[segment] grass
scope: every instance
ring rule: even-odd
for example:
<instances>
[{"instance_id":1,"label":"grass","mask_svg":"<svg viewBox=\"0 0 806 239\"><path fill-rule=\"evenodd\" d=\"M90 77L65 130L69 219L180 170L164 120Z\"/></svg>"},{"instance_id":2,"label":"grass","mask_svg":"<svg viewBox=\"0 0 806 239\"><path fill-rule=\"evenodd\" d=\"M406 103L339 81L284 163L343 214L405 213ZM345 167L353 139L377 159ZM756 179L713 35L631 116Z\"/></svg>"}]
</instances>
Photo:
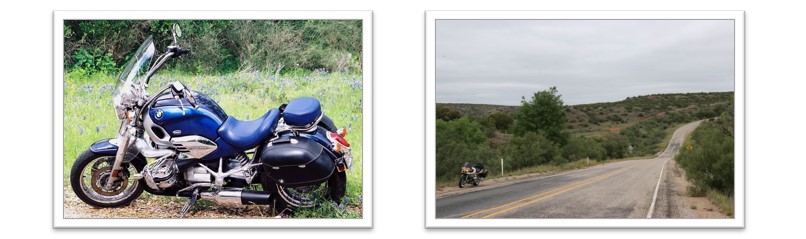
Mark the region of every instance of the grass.
<instances>
[{"instance_id":1,"label":"grass","mask_svg":"<svg viewBox=\"0 0 806 239\"><path fill-rule=\"evenodd\" d=\"M180 81L190 89L207 94L212 98L224 109L226 113L239 119L252 120L261 116L271 108L275 108L294 98L308 96L316 98L321 102L323 111L335 122L337 127L343 127L348 129L346 140L350 142L353 156L353 169L347 173L347 183L346 200L350 208L360 208L362 203L363 153L363 126L362 122L363 88L361 74L349 73L298 73L276 76L272 73L258 72L242 72L219 75L189 75L177 72L160 72L151 79L149 90L153 92L173 81ZM88 75L78 71L64 73L64 147L63 158L64 187L69 184L69 171L77 157L93 143L100 140L115 137L120 124L113 111L112 100L116 79L113 75ZM297 217L361 217L360 213L321 209L310 209L297 212Z\"/></svg>"},{"instance_id":2,"label":"grass","mask_svg":"<svg viewBox=\"0 0 806 239\"><path fill-rule=\"evenodd\" d=\"M720 211L725 214L729 217L734 217L734 205L735 201L733 196L729 196L716 190L712 190L708 190L706 197L712 202L717 205Z\"/></svg>"}]
</instances>

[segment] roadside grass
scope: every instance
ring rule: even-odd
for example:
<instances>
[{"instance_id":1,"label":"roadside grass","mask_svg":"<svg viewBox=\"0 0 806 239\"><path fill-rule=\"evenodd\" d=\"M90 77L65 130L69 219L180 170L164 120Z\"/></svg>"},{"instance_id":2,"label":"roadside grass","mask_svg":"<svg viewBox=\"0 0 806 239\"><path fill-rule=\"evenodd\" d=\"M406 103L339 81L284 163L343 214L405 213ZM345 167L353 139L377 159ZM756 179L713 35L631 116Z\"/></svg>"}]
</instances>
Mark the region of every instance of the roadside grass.
<instances>
[{"instance_id":1,"label":"roadside grass","mask_svg":"<svg viewBox=\"0 0 806 239\"><path fill-rule=\"evenodd\" d=\"M346 207L354 208L362 206L363 150L363 110L363 86L361 73L304 73L295 72L285 75L277 75L266 72L241 72L219 75L189 75L178 72L164 71L155 75L150 83L149 92L153 93L170 82L179 81L186 85L189 89L206 94L215 100L225 111L228 115L244 120L252 120L258 118L270 109L278 107L292 99L307 96L316 98L321 101L323 111L335 122L337 127L345 127L348 132L346 139L351 145L353 157L353 169L347 172ZM113 111L112 98L117 80L115 76L98 74L88 75L82 72L73 71L64 73L64 117L63 186L69 187L69 171L77 157L91 145L100 140L115 137L120 124ZM326 213L326 209L299 210L295 217L360 217L360 213L351 212L343 213L334 210ZM143 193L140 199L166 198Z\"/></svg>"},{"instance_id":2,"label":"roadside grass","mask_svg":"<svg viewBox=\"0 0 806 239\"><path fill-rule=\"evenodd\" d=\"M735 201L734 196L716 189L710 187L703 182L694 180L688 176L689 174L684 167L680 167L684 169L686 179L690 184L686 189L686 194L691 197L705 197L719 208L719 211L729 217L734 217L734 205ZM694 144L694 133L686 135L683 147ZM676 163L680 164L680 160L683 155L679 154L674 159ZM701 125L695 130L700 130L703 125ZM706 160L701 158L698 160ZM712 176L716 178L716 175Z\"/></svg>"},{"instance_id":3,"label":"roadside grass","mask_svg":"<svg viewBox=\"0 0 806 239\"><path fill-rule=\"evenodd\" d=\"M729 217L734 217L734 205L735 201L733 196L729 196L723 193L716 190L710 189L712 190L708 190L706 197L711 201L717 205L720 211L725 214Z\"/></svg>"}]
</instances>

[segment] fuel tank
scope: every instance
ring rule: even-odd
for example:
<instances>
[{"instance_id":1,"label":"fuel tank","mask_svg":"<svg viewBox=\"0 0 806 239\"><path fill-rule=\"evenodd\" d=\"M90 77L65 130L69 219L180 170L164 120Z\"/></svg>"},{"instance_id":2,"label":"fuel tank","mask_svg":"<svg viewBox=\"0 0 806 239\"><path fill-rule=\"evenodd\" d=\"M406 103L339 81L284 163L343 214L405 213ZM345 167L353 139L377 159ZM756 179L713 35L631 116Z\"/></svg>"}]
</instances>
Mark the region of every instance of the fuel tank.
<instances>
[{"instance_id":1,"label":"fuel tank","mask_svg":"<svg viewBox=\"0 0 806 239\"><path fill-rule=\"evenodd\" d=\"M196 102L195 108L184 98L178 100L173 97L171 93L167 93L160 95L150 108L147 116L153 124L147 130L153 133L157 138L166 139L187 136L200 136L215 141L218 137L217 130L223 122L227 119L227 115L219 105L207 96L201 93L191 92Z\"/></svg>"}]
</instances>

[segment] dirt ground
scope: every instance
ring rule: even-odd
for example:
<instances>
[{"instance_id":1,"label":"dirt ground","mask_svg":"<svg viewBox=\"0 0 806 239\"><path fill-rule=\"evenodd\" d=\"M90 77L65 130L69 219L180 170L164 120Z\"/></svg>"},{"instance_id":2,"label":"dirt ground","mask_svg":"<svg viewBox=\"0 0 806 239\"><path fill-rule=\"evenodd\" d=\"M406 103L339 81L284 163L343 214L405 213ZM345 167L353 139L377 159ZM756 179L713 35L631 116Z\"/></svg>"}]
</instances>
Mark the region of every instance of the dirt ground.
<instances>
[{"instance_id":1,"label":"dirt ground","mask_svg":"<svg viewBox=\"0 0 806 239\"><path fill-rule=\"evenodd\" d=\"M172 197L151 195L145 192L137 199L129 205L118 208L95 208L81 201L69 187L64 188L64 218L180 218L180 210L184 206L187 199ZM192 209L185 216L185 218L284 218L288 216L279 217L274 215L270 207L262 205L220 205L210 201L199 199ZM356 213L360 216L362 209L361 207L346 207L338 210L345 210L350 213Z\"/></svg>"},{"instance_id":2,"label":"dirt ground","mask_svg":"<svg viewBox=\"0 0 806 239\"><path fill-rule=\"evenodd\" d=\"M669 166L669 171L667 175L669 175L673 191L673 199L681 203L680 207L681 215L685 218L730 218L725 214L720 212L718 206L713 203L706 197L692 197L687 195L687 188L690 184L685 178L685 173L677 164L673 159L667 166Z\"/></svg>"},{"instance_id":3,"label":"dirt ground","mask_svg":"<svg viewBox=\"0 0 806 239\"><path fill-rule=\"evenodd\" d=\"M79 199L69 187L64 189L64 218L179 218L180 209L184 206L186 200L175 198L149 195L146 193L128 206L117 208L95 208L86 204ZM271 211L268 206L248 205L218 205L212 202L199 200L196 204L185 216L187 218L271 218Z\"/></svg>"}]
</instances>

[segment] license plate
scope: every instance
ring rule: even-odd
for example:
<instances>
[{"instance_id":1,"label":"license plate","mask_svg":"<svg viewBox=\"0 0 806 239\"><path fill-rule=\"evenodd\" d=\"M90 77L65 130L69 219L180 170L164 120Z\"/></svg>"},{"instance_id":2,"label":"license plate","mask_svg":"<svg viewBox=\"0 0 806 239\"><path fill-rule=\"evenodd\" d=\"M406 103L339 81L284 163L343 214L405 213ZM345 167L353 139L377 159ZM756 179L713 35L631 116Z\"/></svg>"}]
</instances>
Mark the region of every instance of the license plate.
<instances>
[{"instance_id":1,"label":"license plate","mask_svg":"<svg viewBox=\"0 0 806 239\"><path fill-rule=\"evenodd\" d=\"M344 155L344 161L351 173L353 171L352 164L352 157L350 153Z\"/></svg>"}]
</instances>

